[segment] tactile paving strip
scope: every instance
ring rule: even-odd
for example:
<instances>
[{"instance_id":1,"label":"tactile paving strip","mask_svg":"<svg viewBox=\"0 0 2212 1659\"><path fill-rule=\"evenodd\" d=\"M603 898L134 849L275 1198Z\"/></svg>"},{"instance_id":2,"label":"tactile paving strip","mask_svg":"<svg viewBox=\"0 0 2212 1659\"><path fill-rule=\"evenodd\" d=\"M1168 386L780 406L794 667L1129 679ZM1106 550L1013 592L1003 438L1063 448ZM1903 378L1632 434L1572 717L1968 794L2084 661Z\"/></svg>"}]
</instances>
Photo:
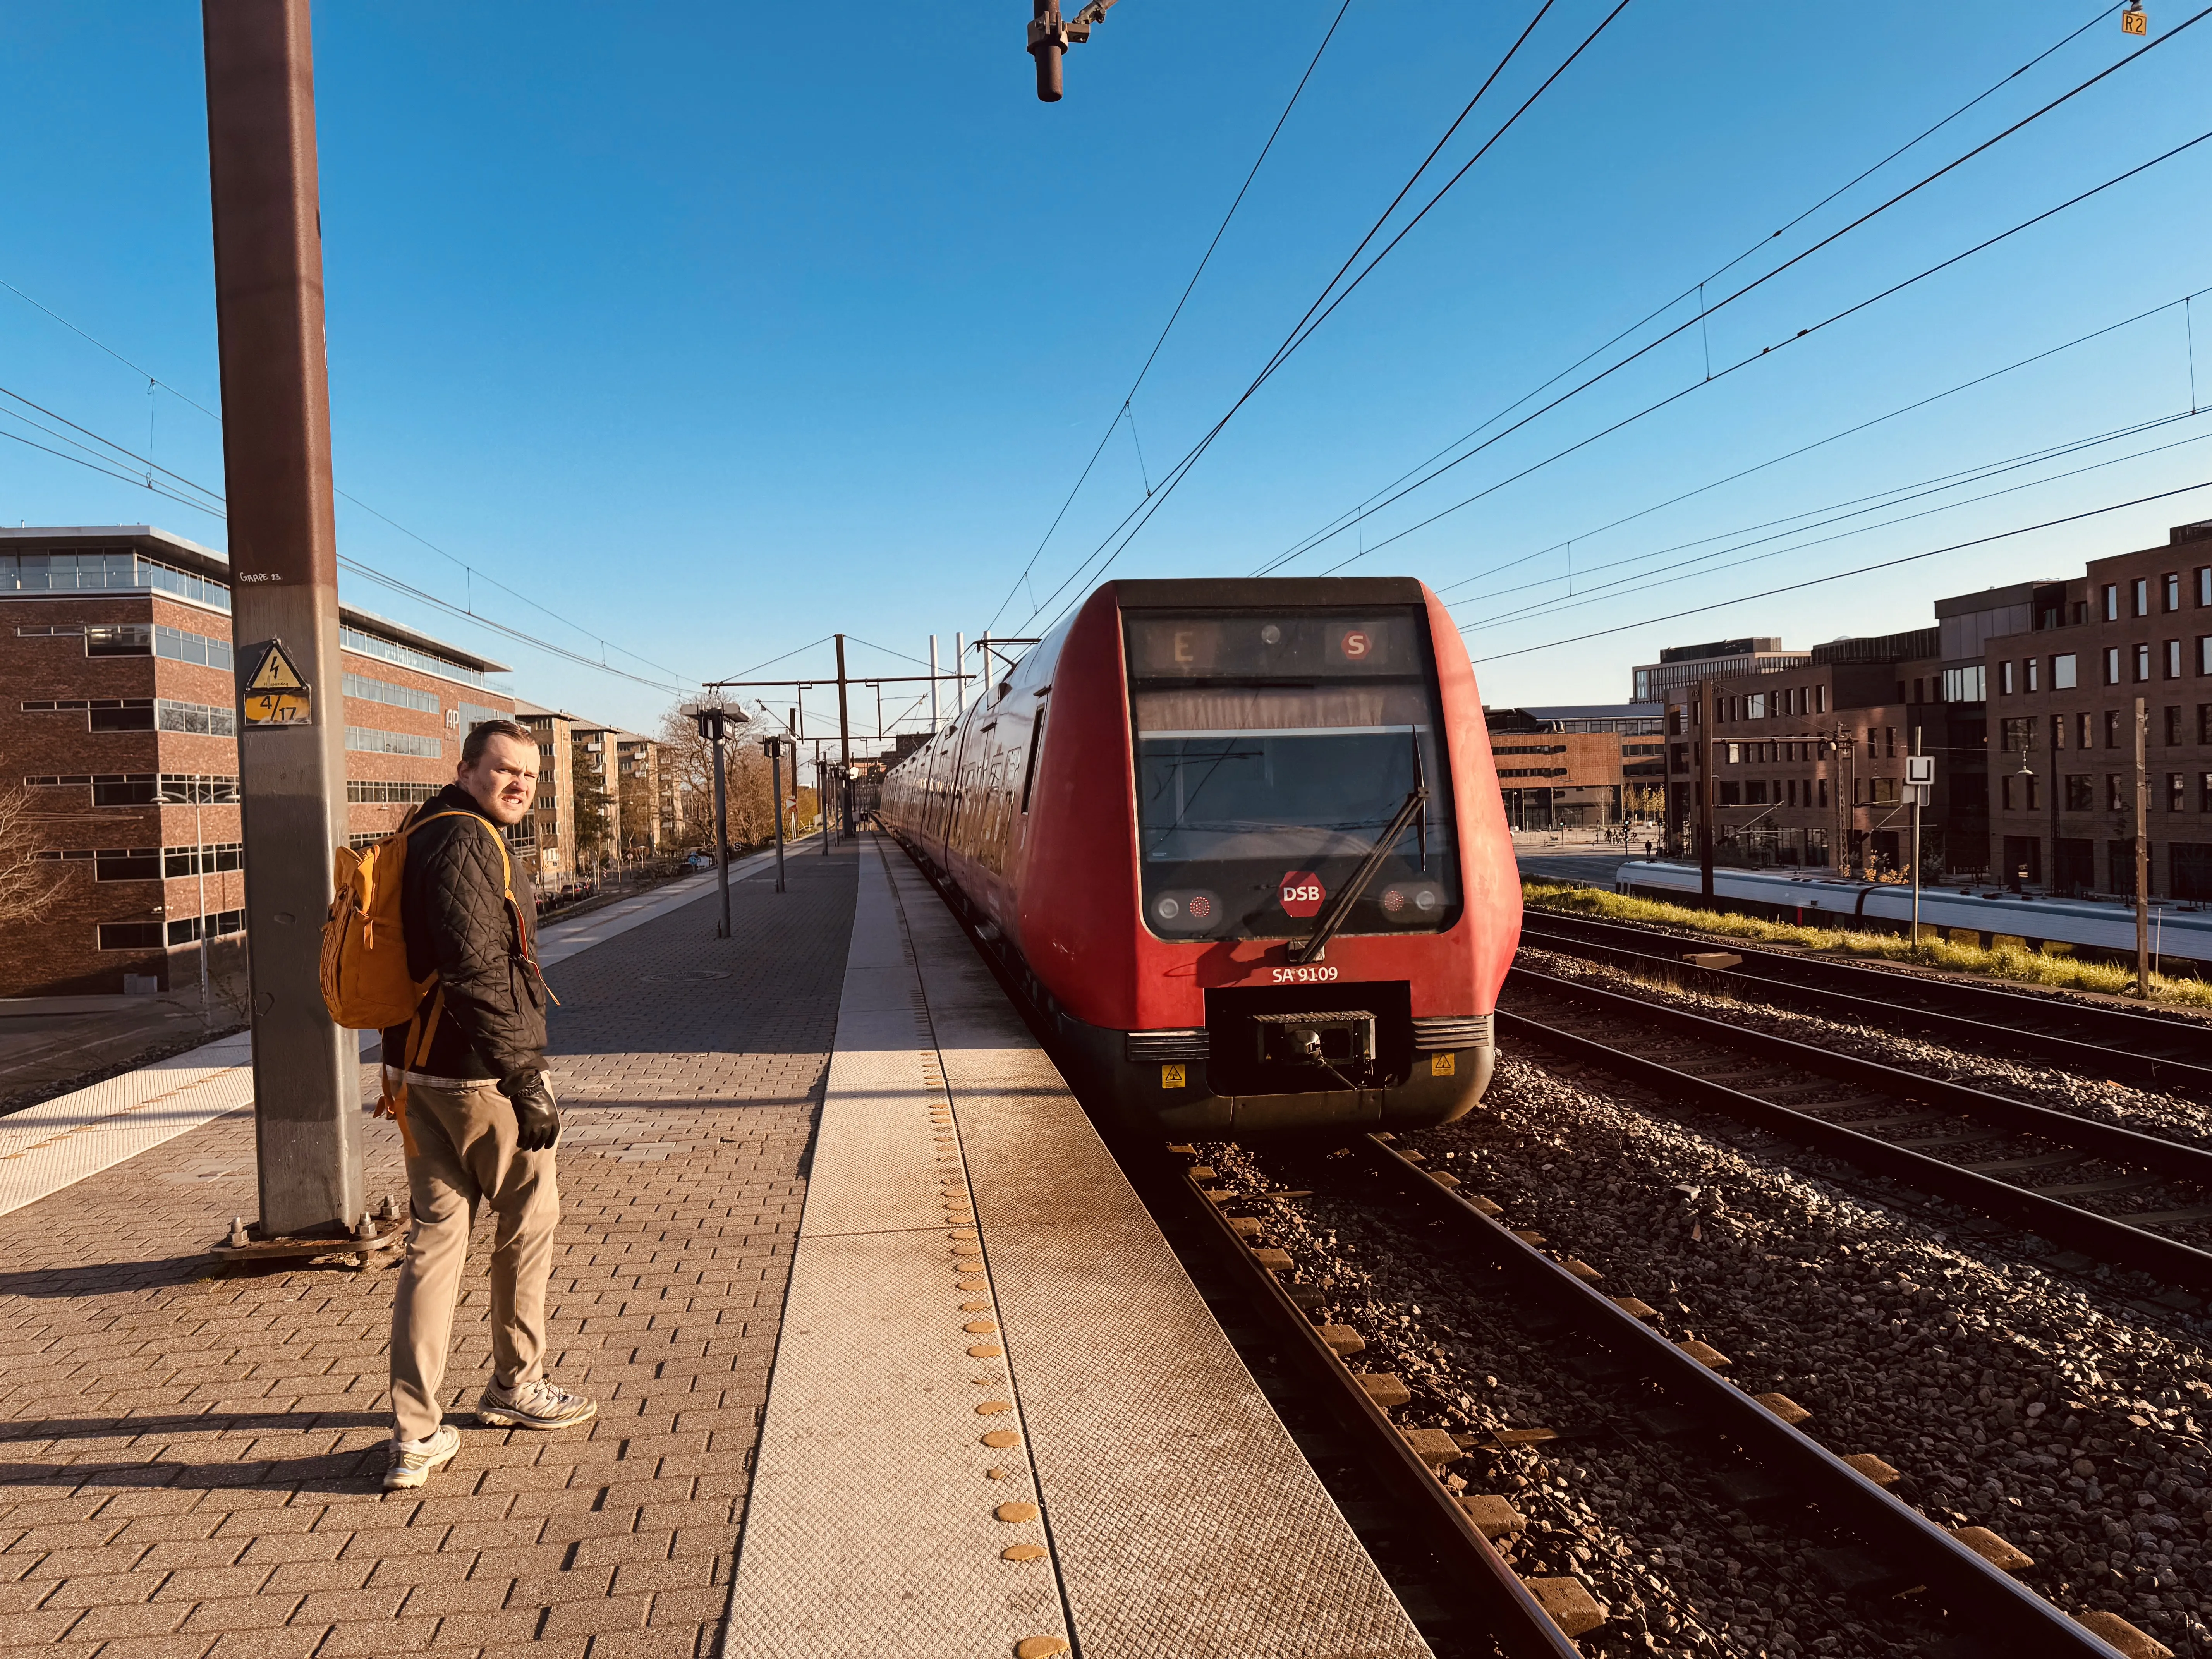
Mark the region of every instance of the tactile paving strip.
<instances>
[{"instance_id":1,"label":"tactile paving strip","mask_svg":"<svg viewBox=\"0 0 2212 1659\"><path fill-rule=\"evenodd\" d=\"M954 1107L945 1089L907 940L879 860L865 854L840 1017L732 1589L724 1652L736 1659L865 1654L874 1659L1012 1654L1025 1642L1057 1652L1065 1640L1065 1608L975 1212Z\"/></svg>"}]
</instances>

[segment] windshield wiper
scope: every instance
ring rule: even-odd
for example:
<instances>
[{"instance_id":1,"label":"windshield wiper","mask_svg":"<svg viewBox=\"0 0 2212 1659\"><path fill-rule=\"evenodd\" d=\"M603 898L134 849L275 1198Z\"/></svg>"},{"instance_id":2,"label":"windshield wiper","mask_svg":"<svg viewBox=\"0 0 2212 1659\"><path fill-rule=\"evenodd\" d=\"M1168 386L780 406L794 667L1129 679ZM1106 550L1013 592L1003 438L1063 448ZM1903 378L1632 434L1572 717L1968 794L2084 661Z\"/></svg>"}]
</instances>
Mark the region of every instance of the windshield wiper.
<instances>
[{"instance_id":1,"label":"windshield wiper","mask_svg":"<svg viewBox=\"0 0 2212 1659\"><path fill-rule=\"evenodd\" d=\"M1405 830L1425 809L1430 793L1425 782L1417 782L1386 829L1364 857L1352 877L1331 902L1313 933L1290 944L1289 961L1298 966L1316 959L1348 918L1352 906L1363 894Z\"/></svg>"}]
</instances>

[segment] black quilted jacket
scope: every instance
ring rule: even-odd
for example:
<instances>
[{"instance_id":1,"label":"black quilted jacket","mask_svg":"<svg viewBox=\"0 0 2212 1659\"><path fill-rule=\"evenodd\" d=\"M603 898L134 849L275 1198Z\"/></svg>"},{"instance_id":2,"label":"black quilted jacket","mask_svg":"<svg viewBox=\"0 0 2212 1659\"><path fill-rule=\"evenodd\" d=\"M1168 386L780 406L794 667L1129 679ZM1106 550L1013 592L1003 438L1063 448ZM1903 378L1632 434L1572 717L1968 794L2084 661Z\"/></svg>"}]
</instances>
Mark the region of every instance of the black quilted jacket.
<instances>
[{"instance_id":1,"label":"black quilted jacket","mask_svg":"<svg viewBox=\"0 0 2212 1659\"><path fill-rule=\"evenodd\" d=\"M411 975L419 980L436 969L444 994L442 1012L427 1058L416 1060L407 1052L408 1027L392 1027L384 1034L386 1061L434 1076L495 1079L543 1066L547 1033L545 988L532 962L536 950L532 890L522 863L513 860L510 880L518 911L510 911L505 901L499 830L459 785L450 785L419 810L422 816L452 811L468 814L427 823L409 837L404 866L402 910Z\"/></svg>"}]
</instances>

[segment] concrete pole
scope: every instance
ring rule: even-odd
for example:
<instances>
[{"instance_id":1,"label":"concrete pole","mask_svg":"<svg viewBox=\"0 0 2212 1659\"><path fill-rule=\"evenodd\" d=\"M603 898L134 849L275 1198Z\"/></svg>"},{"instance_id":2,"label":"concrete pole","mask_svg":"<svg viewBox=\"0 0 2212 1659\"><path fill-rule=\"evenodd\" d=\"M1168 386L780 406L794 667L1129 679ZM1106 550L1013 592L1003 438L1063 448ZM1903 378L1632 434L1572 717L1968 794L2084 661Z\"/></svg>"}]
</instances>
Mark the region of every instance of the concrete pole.
<instances>
[{"instance_id":1,"label":"concrete pole","mask_svg":"<svg viewBox=\"0 0 2212 1659\"><path fill-rule=\"evenodd\" d=\"M2148 820L2149 794L2147 766L2147 707L2145 699L2137 696L2134 704L2135 829L2134 855L2137 996L2148 1000L2149 994L2150 960L2148 917L2148 876L2149 864Z\"/></svg>"},{"instance_id":2,"label":"concrete pole","mask_svg":"<svg viewBox=\"0 0 2212 1659\"><path fill-rule=\"evenodd\" d=\"M309 0L204 0L204 27L214 252L235 660L241 686L278 641L308 690L306 719L240 729L238 739L250 960L258 1179L262 1236L345 1231L364 1213L358 1041L331 1021L319 993L319 926L331 898L331 848L347 840L343 731Z\"/></svg>"},{"instance_id":3,"label":"concrete pole","mask_svg":"<svg viewBox=\"0 0 2212 1659\"><path fill-rule=\"evenodd\" d=\"M929 665L931 678L929 687L930 713L930 729L933 738L940 728L938 675L939 672L938 636L932 635L929 638Z\"/></svg>"},{"instance_id":4,"label":"concrete pole","mask_svg":"<svg viewBox=\"0 0 2212 1659\"><path fill-rule=\"evenodd\" d=\"M722 712L717 708L710 715L716 847L715 852L720 896L720 916L715 937L727 939L732 934L728 872L728 848L724 752L725 727Z\"/></svg>"},{"instance_id":5,"label":"concrete pole","mask_svg":"<svg viewBox=\"0 0 2212 1659\"><path fill-rule=\"evenodd\" d=\"M835 635L837 674L839 726L841 766L839 812L844 835L849 838L854 832L851 807L851 762L847 674L843 634Z\"/></svg>"},{"instance_id":6,"label":"concrete pole","mask_svg":"<svg viewBox=\"0 0 2212 1659\"><path fill-rule=\"evenodd\" d=\"M785 860L785 841L781 801L778 799L773 801L775 836L776 865L776 892L786 892ZM780 797L781 791L781 738L769 738L764 744L770 764L770 786L772 796Z\"/></svg>"},{"instance_id":7,"label":"concrete pole","mask_svg":"<svg viewBox=\"0 0 2212 1659\"><path fill-rule=\"evenodd\" d=\"M1913 789L1911 816L1913 893L1912 897L1911 946L1916 954L1920 945L1921 862L1921 801L1918 786L1911 786ZM1914 729L1912 754L1921 755L1922 731L1917 725Z\"/></svg>"}]
</instances>

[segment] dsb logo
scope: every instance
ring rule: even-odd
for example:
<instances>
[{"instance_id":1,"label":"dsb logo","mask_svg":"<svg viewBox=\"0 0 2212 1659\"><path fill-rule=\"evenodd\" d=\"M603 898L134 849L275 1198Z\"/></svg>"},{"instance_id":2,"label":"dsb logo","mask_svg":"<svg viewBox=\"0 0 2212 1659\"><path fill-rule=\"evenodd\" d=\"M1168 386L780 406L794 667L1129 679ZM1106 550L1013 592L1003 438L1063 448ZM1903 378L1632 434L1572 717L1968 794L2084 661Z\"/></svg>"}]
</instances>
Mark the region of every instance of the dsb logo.
<instances>
[{"instance_id":1,"label":"dsb logo","mask_svg":"<svg viewBox=\"0 0 2212 1659\"><path fill-rule=\"evenodd\" d=\"M1285 913L1293 917L1306 918L1316 915L1326 897L1326 891L1317 875L1310 871L1292 871L1285 874L1279 884L1280 902Z\"/></svg>"}]
</instances>

